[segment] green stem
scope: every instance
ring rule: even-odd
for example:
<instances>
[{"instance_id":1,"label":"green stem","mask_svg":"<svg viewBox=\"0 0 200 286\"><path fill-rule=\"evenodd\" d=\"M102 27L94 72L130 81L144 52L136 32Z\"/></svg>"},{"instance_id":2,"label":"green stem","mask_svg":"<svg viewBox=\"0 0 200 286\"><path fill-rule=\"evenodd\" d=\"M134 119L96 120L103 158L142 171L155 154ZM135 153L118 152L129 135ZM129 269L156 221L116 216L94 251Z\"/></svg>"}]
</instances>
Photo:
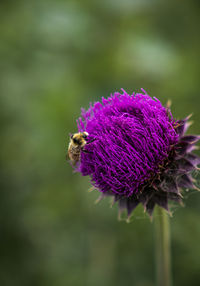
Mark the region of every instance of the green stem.
<instances>
[{"instance_id":1,"label":"green stem","mask_svg":"<svg viewBox=\"0 0 200 286\"><path fill-rule=\"evenodd\" d=\"M155 219L155 223L156 243L155 247L156 249L156 270L157 282L157 286L170 286L172 285L171 276L171 271L170 250L170 233L169 216L165 210L163 208L157 207L157 211Z\"/></svg>"}]
</instances>

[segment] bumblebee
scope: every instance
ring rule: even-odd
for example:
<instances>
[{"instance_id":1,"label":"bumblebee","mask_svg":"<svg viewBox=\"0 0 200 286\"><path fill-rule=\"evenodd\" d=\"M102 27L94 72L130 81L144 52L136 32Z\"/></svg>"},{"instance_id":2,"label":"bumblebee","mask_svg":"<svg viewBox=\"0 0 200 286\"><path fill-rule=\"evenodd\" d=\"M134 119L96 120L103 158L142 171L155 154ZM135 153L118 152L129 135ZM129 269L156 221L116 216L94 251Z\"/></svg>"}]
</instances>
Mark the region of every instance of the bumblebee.
<instances>
[{"instance_id":1,"label":"bumblebee","mask_svg":"<svg viewBox=\"0 0 200 286\"><path fill-rule=\"evenodd\" d=\"M85 149L84 151L84 147L87 143L87 141L89 134L86 132L80 132L78 133L73 134L69 137L71 138L70 141L68 149L68 156L72 163L76 164L76 163L80 161L81 150L82 152L88 153ZM91 141L90 142L91 144Z\"/></svg>"}]
</instances>

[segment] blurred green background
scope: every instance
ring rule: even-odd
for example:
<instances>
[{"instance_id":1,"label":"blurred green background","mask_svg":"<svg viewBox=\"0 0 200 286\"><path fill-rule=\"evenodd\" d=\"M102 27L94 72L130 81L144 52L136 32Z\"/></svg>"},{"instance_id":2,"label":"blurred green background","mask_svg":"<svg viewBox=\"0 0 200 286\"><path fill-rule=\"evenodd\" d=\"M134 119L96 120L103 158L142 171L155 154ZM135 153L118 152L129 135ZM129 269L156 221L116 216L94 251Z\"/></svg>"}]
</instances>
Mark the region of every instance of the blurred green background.
<instances>
[{"instance_id":1,"label":"blurred green background","mask_svg":"<svg viewBox=\"0 0 200 286\"><path fill-rule=\"evenodd\" d=\"M117 207L109 208L109 201L106 200L97 205L93 204L99 194L86 192L90 186L89 179L73 172L71 167L65 158L69 132L76 132L76 120L80 113L81 106L87 108L90 101L95 101L123 88L129 92L138 91L143 88L151 95L159 98L164 104L169 99L173 101L172 110L176 118L181 118L191 113L195 122L190 132L200 133L199 60L200 41L199 34L200 1L196 0L184 1L140 0L63 1L41 0L1 0L0 5L0 63L1 151L0 234L0 285L77 286L124 285L155 286L154 251L154 228L140 206L134 213L131 224L117 221ZM174 215L171 222L174 285L189 286L200 286L200 194L196 191L192 191L186 195L185 208L173 206Z\"/></svg>"}]
</instances>

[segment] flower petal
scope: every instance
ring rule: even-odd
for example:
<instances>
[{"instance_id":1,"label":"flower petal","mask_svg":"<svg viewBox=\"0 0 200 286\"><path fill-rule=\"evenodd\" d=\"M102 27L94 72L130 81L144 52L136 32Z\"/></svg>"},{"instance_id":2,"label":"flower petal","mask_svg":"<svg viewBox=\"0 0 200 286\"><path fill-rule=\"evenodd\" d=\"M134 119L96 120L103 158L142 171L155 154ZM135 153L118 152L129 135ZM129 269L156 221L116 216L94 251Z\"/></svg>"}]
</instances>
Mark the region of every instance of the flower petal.
<instances>
[{"instance_id":1,"label":"flower petal","mask_svg":"<svg viewBox=\"0 0 200 286\"><path fill-rule=\"evenodd\" d=\"M166 192L161 192L159 193L154 195L154 199L153 197L155 203L156 203L161 207L167 210L167 211L169 210L168 205L168 197Z\"/></svg>"},{"instance_id":2,"label":"flower petal","mask_svg":"<svg viewBox=\"0 0 200 286\"><path fill-rule=\"evenodd\" d=\"M127 203L128 218L129 216L130 218L130 216L132 212L137 206L139 204L139 200L136 198L134 199L129 199Z\"/></svg>"},{"instance_id":3,"label":"flower petal","mask_svg":"<svg viewBox=\"0 0 200 286\"><path fill-rule=\"evenodd\" d=\"M147 211L150 217L151 217L156 203L155 202L152 198L148 203L146 207L146 211Z\"/></svg>"},{"instance_id":4,"label":"flower petal","mask_svg":"<svg viewBox=\"0 0 200 286\"><path fill-rule=\"evenodd\" d=\"M162 182L160 185L160 189L165 192L179 193L178 186L176 180L172 177L166 177Z\"/></svg>"},{"instance_id":5,"label":"flower petal","mask_svg":"<svg viewBox=\"0 0 200 286\"><path fill-rule=\"evenodd\" d=\"M172 193L168 193L167 195L169 200L176 201L174 202L181 203L182 202L181 195L180 194Z\"/></svg>"},{"instance_id":6,"label":"flower petal","mask_svg":"<svg viewBox=\"0 0 200 286\"><path fill-rule=\"evenodd\" d=\"M175 145L175 150L176 154L180 156L181 155L182 155L186 154L189 149L190 151L191 144L187 142L183 141L179 142L179 143Z\"/></svg>"},{"instance_id":7,"label":"flower petal","mask_svg":"<svg viewBox=\"0 0 200 286\"><path fill-rule=\"evenodd\" d=\"M200 136L198 135L185 135L187 136L183 136L181 139L181 141L187 142L193 144L199 141L200 140Z\"/></svg>"},{"instance_id":8,"label":"flower petal","mask_svg":"<svg viewBox=\"0 0 200 286\"><path fill-rule=\"evenodd\" d=\"M180 138L181 137L184 135L191 124L191 122L188 122L188 121L191 116L192 115L190 115L185 118L186 119L176 121L177 127L175 127L177 134L179 134Z\"/></svg>"},{"instance_id":9,"label":"flower petal","mask_svg":"<svg viewBox=\"0 0 200 286\"><path fill-rule=\"evenodd\" d=\"M180 170L181 171L185 172L189 172L195 169L195 166L188 160L184 158L182 158L176 161L176 162L178 166L178 167Z\"/></svg>"},{"instance_id":10,"label":"flower petal","mask_svg":"<svg viewBox=\"0 0 200 286\"><path fill-rule=\"evenodd\" d=\"M178 180L178 186L182 188L189 188L193 189L195 187L192 181L191 175L190 177L188 174L185 174L181 176Z\"/></svg>"},{"instance_id":11,"label":"flower petal","mask_svg":"<svg viewBox=\"0 0 200 286\"><path fill-rule=\"evenodd\" d=\"M187 158L187 159L192 165L196 166L200 164L200 157L195 154L190 154L192 153L188 154L186 158Z\"/></svg>"}]
</instances>

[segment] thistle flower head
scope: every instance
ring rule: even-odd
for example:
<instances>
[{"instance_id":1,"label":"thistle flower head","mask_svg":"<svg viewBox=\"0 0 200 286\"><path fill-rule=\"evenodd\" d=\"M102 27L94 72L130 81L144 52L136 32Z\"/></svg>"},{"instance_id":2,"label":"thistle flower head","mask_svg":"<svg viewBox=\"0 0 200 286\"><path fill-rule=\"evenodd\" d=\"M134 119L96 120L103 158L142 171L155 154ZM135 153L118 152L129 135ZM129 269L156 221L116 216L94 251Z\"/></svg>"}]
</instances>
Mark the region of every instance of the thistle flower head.
<instances>
[{"instance_id":1,"label":"thistle flower head","mask_svg":"<svg viewBox=\"0 0 200 286\"><path fill-rule=\"evenodd\" d=\"M156 203L167 210L169 210L167 201L172 200L180 203L182 197L181 192L181 188L194 188L191 175L191 171L195 169L200 162L200 158L191 153L195 144L200 138L199 136L189 135L183 136L189 126L188 119L180 120L175 120L172 115L168 107L164 107L157 98L152 98L142 89L143 93L137 93L130 96L124 90L122 94L115 93L106 99L102 97L102 102L95 102L87 111L82 108L82 117L77 121L79 133L85 131L89 133L88 142L84 149L85 152L81 152L81 160L78 169L84 176L89 175L93 186L102 193L101 198L108 196L113 196L115 202L118 202L120 211L127 209L129 217L137 204L142 203L145 209L151 216Z\"/></svg>"}]
</instances>

